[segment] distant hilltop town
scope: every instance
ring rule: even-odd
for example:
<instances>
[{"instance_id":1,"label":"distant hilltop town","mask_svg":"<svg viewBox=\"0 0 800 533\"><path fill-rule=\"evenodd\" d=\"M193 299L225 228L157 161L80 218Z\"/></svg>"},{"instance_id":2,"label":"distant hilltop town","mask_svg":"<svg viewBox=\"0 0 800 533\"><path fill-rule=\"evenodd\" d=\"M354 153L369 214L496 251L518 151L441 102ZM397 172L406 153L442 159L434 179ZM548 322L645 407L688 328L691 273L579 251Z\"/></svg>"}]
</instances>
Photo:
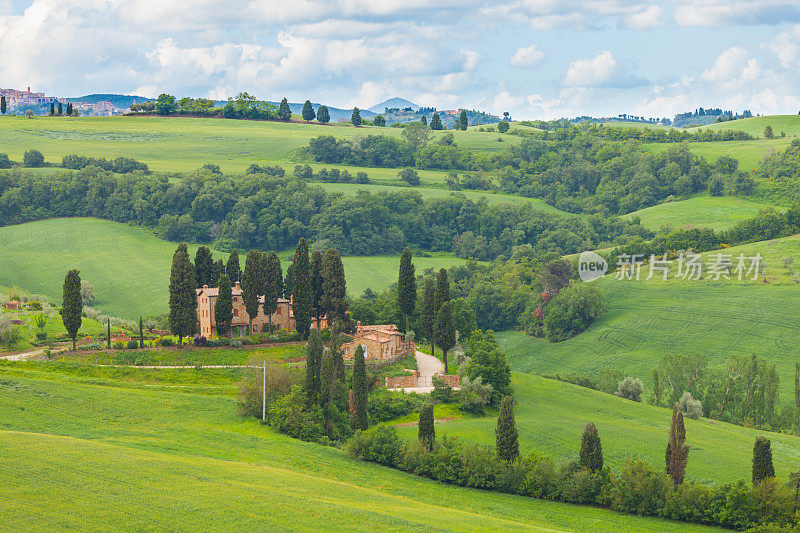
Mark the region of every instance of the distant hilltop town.
<instances>
[{"instance_id":1,"label":"distant hilltop town","mask_svg":"<svg viewBox=\"0 0 800 533\"><path fill-rule=\"evenodd\" d=\"M83 116L111 116L125 113L126 109L118 107L111 102L105 100L95 101L83 101L79 98L65 98L46 95L42 92L32 92L29 86L25 91L14 89L0 89L0 96L6 97L7 113L12 114L24 114L28 109L39 115L49 115L51 104L72 104L73 110Z\"/></svg>"}]
</instances>

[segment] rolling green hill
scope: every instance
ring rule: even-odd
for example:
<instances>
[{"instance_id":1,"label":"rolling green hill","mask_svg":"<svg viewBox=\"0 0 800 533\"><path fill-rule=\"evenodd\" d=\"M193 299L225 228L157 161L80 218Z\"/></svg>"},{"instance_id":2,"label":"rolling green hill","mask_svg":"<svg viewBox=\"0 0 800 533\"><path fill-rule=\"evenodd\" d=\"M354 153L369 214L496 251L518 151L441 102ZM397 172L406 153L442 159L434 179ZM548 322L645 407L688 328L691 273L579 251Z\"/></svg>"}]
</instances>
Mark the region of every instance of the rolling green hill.
<instances>
[{"instance_id":1,"label":"rolling green hill","mask_svg":"<svg viewBox=\"0 0 800 533\"><path fill-rule=\"evenodd\" d=\"M739 130L744 131L754 136L763 138L765 127L769 124L773 129L774 137L780 137L781 133L785 133L787 137L792 137L800 135L800 115L770 115L717 123L699 127L696 129L731 130Z\"/></svg>"},{"instance_id":2,"label":"rolling green hill","mask_svg":"<svg viewBox=\"0 0 800 533\"><path fill-rule=\"evenodd\" d=\"M670 410L632 401L562 382L515 372L512 378L515 394L515 418L519 436L521 454L537 451L554 458L560 463L577 460L583 428L590 420L597 426L602 442L605 464L618 470L627 458L640 456L656 469L664 467L664 451L669 435L671 415ZM705 419L698 421L686 419L687 442L691 447L687 469L687 478L711 484L750 479L753 441L765 432ZM437 424L437 435L454 435L471 442L495 445L496 416L477 418L463 418ZM789 473L800 469L800 438L781 434L767 434L771 438L776 475L786 482ZM400 434L408 438L416 438L416 426L398 427Z\"/></svg>"},{"instance_id":3,"label":"rolling green hill","mask_svg":"<svg viewBox=\"0 0 800 533\"><path fill-rule=\"evenodd\" d=\"M424 530L645 531L700 531L709 529L661 520L622 515L604 510L448 486L372 464L355 462L338 449L298 441L278 434L252 420L239 419L233 398L133 387L120 382L105 382L103 387L69 374L59 374L52 365L45 367L3 365L0 386L0 445L3 449L0 523L19 531L36 530L48 523L51 528L94 529L133 529L226 531L264 529L318 530L321 522L329 530ZM52 409L55 402L70 409Z\"/></svg>"},{"instance_id":4,"label":"rolling green hill","mask_svg":"<svg viewBox=\"0 0 800 533\"><path fill-rule=\"evenodd\" d=\"M774 140L759 139L747 141L731 141L697 142L688 143L693 154L700 156L713 163L720 156L730 156L740 161L740 170L748 172L756 168L760 160L773 151L782 151L790 144L791 138L779 138ZM670 147L670 143L648 143L643 145L647 151L655 153L663 152ZM734 124L739 121L729 123Z\"/></svg>"},{"instance_id":5,"label":"rolling green hill","mask_svg":"<svg viewBox=\"0 0 800 533\"><path fill-rule=\"evenodd\" d=\"M160 314L167 312L169 271L176 244L162 240L142 229L118 223L98 219L68 218L46 220L0 228L0 285L17 286L30 292L45 294L56 304L60 303L64 274L71 268L79 268L83 279L93 284L97 299L96 306L111 315L126 318L136 318L142 315ZM399 256L343 257L350 295L360 295L368 287L379 290L396 281ZM429 267L447 268L464 260L445 255L414 259L419 272ZM215 258L227 258L227 254L215 251ZM194 245L189 247L192 258L198 246ZM280 257L291 255L288 251Z\"/></svg>"},{"instance_id":6,"label":"rolling green hill","mask_svg":"<svg viewBox=\"0 0 800 533\"><path fill-rule=\"evenodd\" d=\"M704 354L711 364L721 364L732 355L747 356L756 354L775 364L780 378L782 403L793 401L794 365L800 358L800 341L797 325L800 320L800 286L784 267L783 257L793 257L796 264L800 265L800 239L793 237L735 247L722 251L733 256L734 266L740 253L750 256L760 253L766 266L758 281L712 280L689 281L671 279L665 282L657 277L647 282L648 268L643 268L641 280L619 281L609 275L595 282L601 291L607 311L589 330L571 339L556 344L516 332L498 333L498 341L505 350L515 370L538 373L598 372L604 368L625 371L647 383L660 358L666 354ZM721 252L714 251L704 254L708 257Z\"/></svg>"},{"instance_id":7,"label":"rolling green hill","mask_svg":"<svg viewBox=\"0 0 800 533\"><path fill-rule=\"evenodd\" d=\"M657 231L663 226L679 229L694 226L711 228L716 230L728 228L740 220L752 217L761 210L771 205L734 197L721 197L701 196L686 200L664 203L637 211L623 216L624 219L639 218L643 226L653 231Z\"/></svg>"},{"instance_id":8,"label":"rolling green hill","mask_svg":"<svg viewBox=\"0 0 800 533\"><path fill-rule=\"evenodd\" d=\"M238 120L165 117L37 117L32 120L22 117L3 116L0 120L0 152L7 153L13 161L21 161L25 150L39 149L49 162L60 162L64 155L71 154L111 158L119 156L132 157L148 164L152 170L175 171L192 171L206 162L218 163L225 173L243 172L253 162L293 165L292 151L308 145L309 139L321 135L333 135L339 138L351 138L371 134L399 136L402 128L353 127L349 125L327 125ZM472 131L451 131L460 147L493 151L503 149L510 143L520 142L518 137L509 136L500 144L495 134ZM382 181L396 177L397 169L368 169L370 177ZM422 180L443 180L444 172L421 172ZM438 132L433 139L446 132Z\"/></svg>"}]
</instances>

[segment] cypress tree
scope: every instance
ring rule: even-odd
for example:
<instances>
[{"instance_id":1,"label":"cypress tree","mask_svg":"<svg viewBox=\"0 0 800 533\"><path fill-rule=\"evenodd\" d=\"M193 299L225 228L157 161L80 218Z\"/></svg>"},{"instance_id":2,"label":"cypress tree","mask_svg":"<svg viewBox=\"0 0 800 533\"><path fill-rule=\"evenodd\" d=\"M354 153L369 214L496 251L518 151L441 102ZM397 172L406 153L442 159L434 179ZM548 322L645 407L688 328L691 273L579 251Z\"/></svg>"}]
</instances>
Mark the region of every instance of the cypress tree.
<instances>
[{"instance_id":1,"label":"cypress tree","mask_svg":"<svg viewBox=\"0 0 800 533\"><path fill-rule=\"evenodd\" d=\"M798 422L797 435L800 436L800 362L795 362L795 398L796 406L798 414Z\"/></svg>"},{"instance_id":2,"label":"cypress tree","mask_svg":"<svg viewBox=\"0 0 800 533\"><path fill-rule=\"evenodd\" d=\"M183 337L194 334L197 322L197 300L195 270L188 256L186 243L181 243L173 256L170 279L169 290L170 297L169 304L169 321L171 332L179 337L179 346L182 346Z\"/></svg>"},{"instance_id":3,"label":"cypress tree","mask_svg":"<svg viewBox=\"0 0 800 533\"><path fill-rule=\"evenodd\" d=\"M63 113L63 109L62 104L60 101L58 104L58 115L62 115Z\"/></svg>"},{"instance_id":4,"label":"cypress tree","mask_svg":"<svg viewBox=\"0 0 800 533\"><path fill-rule=\"evenodd\" d=\"M397 293L398 297L398 305L405 318L405 332L408 336L410 317L414 311L417 297L415 268L412 262L412 254L408 246L402 252L400 261L398 285Z\"/></svg>"},{"instance_id":5,"label":"cypress tree","mask_svg":"<svg viewBox=\"0 0 800 533\"><path fill-rule=\"evenodd\" d=\"M502 398L500 413L498 417L496 433L496 452L498 457L503 460L512 461L516 459L519 455L518 433L515 425L515 421L513 409L513 399L507 395Z\"/></svg>"},{"instance_id":6,"label":"cypress tree","mask_svg":"<svg viewBox=\"0 0 800 533\"><path fill-rule=\"evenodd\" d=\"M67 106L67 114L68 116L72 116L73 112L73 105L72 103L68 103Z\"/></svg>"},{"instance_id":7,"label":"cypress tree","mask_svg":"<svg viewBox=\"0 0 800 533\"><path fill-rule=\"evenodd\" d=\"M320 370L319 392L318 396L319 404L324 409L327 404L330 403L331 399L332 384L335 378L335 366L333 353L330 351L323 352Z\"/></svg>"},{"instance_id":8,"label":"cypress tree","mask_svg":"<svg viewBox=\"0 0 800 533\"><path fill-rule=\"evenodd\" d=\"M326 313L328 320L328 324L331 329L340 328L345 323L348 304L346 301L346 282L343 264L339 252L332 248L327 250L323 258L323 270L322 306Z\"/></svg>"},{"instance_id":9,"label":"cypress tree","mask_svg":"<svg viewBox=\"0 0 800 533\"><path fill-rule=\"evenodd\" d=\"M361 126L362 122L359 109L356 107L354 107L351 117L351 122L355 127Z\"/></svg>"},{"instance_id":10,"label":"cypress tree","mask_svg":"<svg viewBox=\"0 0 800 533\"><path fill-rule=\"evenodd\" d=\"M218 283L222 275L226 273L225 263L222 259L218 259L214 264L213 273L212 279L215 284ZM217 286L216 284L212 286Z\"/></svg>"},{"instance_id":11,"label":"cypress tree","mask_svg":"<svg viewBox=\"0 0 800 533\"><path fill-rule=\"evenodd\" d=\"M603 458L601 442L596 426L590 421L584 429L582 436L579 458L579 463L581 466L595 472L603 469Z\"/></svg>"},{"instance_id":12,"label":"cypress tree","mask_svg":"<svg viewBox=\"0 0 800 533\"><path fill-rule=\"evenodd\" d=\"M244 270L241 281L242 297L249 320L248 336L252 334L252 325L253 319L257 316L259 308L259 296L263 291L265 284L264 274L265 270L264 265L264 254L257 250L251 250L246 257Z\"/></svg>"},{"instance_id":13,"label":"cypress tree","mask_svg":"<svg viewBox=\"0 0 800 533\"><path fill-rule=\"evenodd\" d=\"M213 286L215 280L213 276L214 272L214 264L212 255L210 249L205 246L201 246L196 250L195 261L196 282L198 287L203 287L204 285Z\"/></svg>"},{"instance_id":14,"label":"cypress tree","mask_svg":"<svg viewBox=\"0 0 800 533\"><path fill-rule=\"evenodd\" d=\"M288 300L291 299L294 291L294 270L293 263L290 263L287 268L286 276L284 278L284 298Z\"/></svg>"},{"instance_id":15,"label":"cypress tree","mask_svg":"<svg viewBox=\"0 0 800 533\"><path fill-rule=\"evenodd\" d=\"M230 332L233 318L233 308L232 289L230 281L227 274L222 274L218 282L218 296L214 308L214 315L217 335L221 337L227 336Z\"/></svg>"},{"instance_id":16,"label":"cypress tree","mask_svg":"<svg viewBox=\"0 0 800 533\"><path fill-rule=\"evenodd\" d=\"M669 438L666 453L666 469L675 486L682 484L685 476L685 471L690 447L684 443L686 439L684 422L682 414L675 405L673 409Z\"/></svg>"},{"instance_id":17,"label":"cypress tree","mask_svg":"<svg viewBox=\"0 0 800 533\"><path fill-rule=\"evenodd\" d=\"M226 265L225 270L229 279L230 279L231 285L240 280L240 274L241 272L238 251L239 250L235 249L231 252Z\"/></svg>"},{"instance_id":18,"label":"cypress tree","mask_svg":"<svg viewBox=\"0 0 800 533\"><path fill-rule=\"evenodd\" d=\"M320 397L321 372L322 360L324 348L320 335L318 331L311 331L307 347L306 370L306 378L305 383L307 398L310 405L317 402Z\"/></svg>"},{"instance_id":19,"label":"cypress tree","mask_svg":"<svg viewBox=\"0 0 800 533\"><path fill-rule=\"evenodd\" d=\"M330 115L327 106L321 105L317 111L317 121L321 124L327 124L330 120Z\"/></svg>"},{"instance_id":20,"label":"cypress tree","mask_svg":"<svg viewBox=\"0 0 800 533\"><path fill-rule=\"evenodd\" d=\"M418 428L418 439L428 450L432 450L435 442L435 430L434 423L433 404L428 403L423 405L420 410Z\"/></svg>"},{"instance_id":21,"label":"cypress tree","mask_svg":"<svg viewBox=\"0 0 800 533\"><path fill-rule=\"evenodd\" d=\"M424 125L428 125L428 123L427 119L425 115L422 115L420 119L420 122Z\"/></svg>"},{"instance_id":22,"label":"cypress tree","mask_svg":"<svg viewBox=\"0 0 800 533\"><path fill-rule=\"evenodd\" d=\"M445 302L441 307L437 316L435 327L435 333L436 343L443 352L444 372L448 373L448 363L447 354L455 345L455 331L453 323L452 311L450 302Z\"/></svg>"},{"instance_id":23,"label":"cypress tree","mask_svg":"<svg viewBox=\"0 0 800 533\"><path fill-rule=\"evenodd\" d=\"M462 110L459 116L457 125L459 130L466 131L468 127L468 120L466 112L466 110Z\"/></svg>"},{"instance_id":24,"label":"cypress tree","mask_svg":"<svg viewBox=\"0 0 800 533\"><path fill-rule=\"evenodd\" d=\"M4 96L0 97L0 112L4 115L6 114L7 108L7 103L6 98L7 97Z\"/></svg>"},{"instance_id":25,"label":"cypress tree","mask_svg":"<svg viewBox=\"0 0 800 533\"><path fill-rule=\"evenodd\" d=\"M67 272L63 286L61 315L62 313L62 321L69 336L73 342L73 352L76 348L76 336L82 322L82 312L81 281L78 270L73 269Z\"/></svg>"},{"instance_id":26,"label":"cypress tree","mask_svg":"<svg viewBox=\"0 0 800 533\"><path fill-rule=\"evenodd\" d=\"M305 238L301 238L298 243L295 253L293 263L293 307L296 329L300 335L301 339L307 339L309 333L311 318L311 308L313 301L309 276L309 263L308 246Z\"/></svg>"},{"instance_id":27,"label":"cypress tree","mask_svg":"<svg viewBox=\"0 0 800 533\"><path fill-rule=\"evenodd\" d=\"M140 315L139 326L139 345L140 349L144 348L143 327L143 320L141 316Z\"/></svg>"},{"instance_id":28,"label":"cypress tree","mask_svg":"<svg viewBox=\"0 0 800 533\"><path fill-rule=\"evenodd\" d=\"M107 348L110 349L111 347L111 333L110 322L110 318L108 318L107 321Z\"/></svg>"},{"instance_id":29,"label":"cypress tree","mask_svg":"<svg viewBox=\"0 0 800 533\"><path fill-rule=\"evenodd\" d=\"M269 321L270 327L270 331L272 331L272 316L277 310L278 300L283 294L283 275L280 260L275 252L270 252L266 259L266 273L264 289L264 299L263 310Z\"/></svg>"},{"instance_id":30,"label":"cypress tree","mask_svg":"<svg viewBox=\"0 0 800 533\"><path fill-rule=\"evenodd\" d=\"M763 480L775 477L775 473L773 464L770 439L760 436L756 438L753 451L752 468L752 482L755 484Z\"/></svg>"},{"instance_id":31,"label":"cypress tree","mask_svg":"<svg viewBox=\"0 0 800 533\"><path fill-rule=\"evenodd\" d=\"M438 313L443 303L450 301L449 283L447 271L443 267L436 275L435 309L435 313Z\"/></svg>"},{"instance_id":32,"label":"cypress tree","mask_svg":"<svg viewBox=\"0 0 800 533\"><path fill-rule=\"evenodd\" d=\"M306 100L303 106L302 111L302 116L304 120L308 122L312 120L316 117L316 113L314 112L313 107L310 100Z\"/></svg>"},{"instance_id":33,"label":"cypress tree","mask_svg":"<svg viewBox=\"0 0 800 533\"><path fill-rule=\"evenodd\" d=\"M440 118L439 114L435 112L431 120L430 125L431 130L442 130L443 128Z\"/></svg>"},{"instance_id":34,"label":"cypress tree","mask_svg":"<svg viewBox=\"0 0 800 533\"><path fill-rule=\"evenodd\" d=\"M319 329L320 323L320 318L325 312L323 305L323 283L324 279L323 274L323 254L318 250L314 250L311 256L310 265L310 283L312 295L312 314L315 320L316 329Z\"/></svg>"},{"instance_id":35,"label":"cypress tree","mask_svg":"<svg viewBox=\"0 0 800 533\"><path fill-rule=\"evenodd\" d=\"M368 426L368 383L365 364L363 347L360 344L356 349L354 355L354 362L351 388L353 392L355 411L355 415L353 419L353 429L359 430L366 430Z\"/></svg>"},{"instance_id":36,"label":"cypress tree","mask_svg":"<svg viewBox=\"0 0 800 533\"><path fill-rule=\"evenodd\" d=\"M422 323L423 333L430 342L431 346L431 355L434 355L435 345L434 333L435 329L435 321L437 317L435 307L435 281L429 276L426 280L422 306Z\"/></svg>"},{"instance_id":37,"label":"cypress tree","mask_svg":"<svg viewBox=\"0 0 800 533\"><path fill-rule=\"evenodd\" d=\"M278 114L279 118L284 121L289 121L292 115L290 106L289 106L287 98L284 97L281 101L279 105Z\"/></svg>"},{"instance_id":38,"label":"cypress tree","mask_svg":"<svg viewBox=\"0 0 800 533\"><path fill-rule=\"evenodd\" d=\"M50 115L53 116L55 115L55 104L52 102L51 101L50 108Z\"/></svg>"}]
</instances>

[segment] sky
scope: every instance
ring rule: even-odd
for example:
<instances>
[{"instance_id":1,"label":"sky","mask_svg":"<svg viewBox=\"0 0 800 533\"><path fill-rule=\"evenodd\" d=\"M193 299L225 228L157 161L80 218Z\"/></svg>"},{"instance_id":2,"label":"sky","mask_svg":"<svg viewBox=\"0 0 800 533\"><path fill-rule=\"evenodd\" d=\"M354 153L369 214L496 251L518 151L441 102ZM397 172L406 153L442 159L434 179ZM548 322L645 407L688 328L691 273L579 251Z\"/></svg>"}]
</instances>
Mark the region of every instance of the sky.
<instances>
[{"instance_id":1,"label":"sky","mask_svg":"<svg viewBox=\"0 0 800 533\"><path fill-rule=\"evenodd\" d=\"M264 100L312 101L338 107L369 107L395 95L438 109L475 108L498 114L509 111L514 119L546 119L584 115L613 117L621 113L665 118L703 106L766 114L796 114L800 109L800 0L533 0L509 1L439 0L38 0L0 0L0 88L30 88L57 96L77 96L93 93L121 93L154 97L163 92L183 96L225 99L244 90Z\"/></svg>"}]
</instances>

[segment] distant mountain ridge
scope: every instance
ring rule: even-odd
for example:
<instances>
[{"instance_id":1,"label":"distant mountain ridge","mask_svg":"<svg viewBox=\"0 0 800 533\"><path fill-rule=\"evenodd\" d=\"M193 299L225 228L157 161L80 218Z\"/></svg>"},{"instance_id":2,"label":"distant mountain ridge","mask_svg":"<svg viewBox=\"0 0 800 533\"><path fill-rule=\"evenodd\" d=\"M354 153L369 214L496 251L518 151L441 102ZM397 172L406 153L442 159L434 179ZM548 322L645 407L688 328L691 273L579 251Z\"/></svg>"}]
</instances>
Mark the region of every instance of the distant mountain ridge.
<instances>
[{"instance_id":1,"label":"distant mountain ridge","mask_svg":"<svg viewBox=\"0 0 800 533\"><path fill-rule=\"evenodd\" d=\"M132 103L137 102L153 101L156 99L133 95L126 95L106 93L97 93L78 97L72 97L65 99L69 102L76 103L76 102L97 103L103 101L107 101L119 108L128 109Z\"/></svg>"},{"instance_id":2,"label":"distant mountain ridge","mask_svg":"<svg viewBox=\"0 0 800 533\"><path fill-rule=\"evenodd\" d=\"M419 110L421 106L403 98L393 97L369 108L367 110L377 114L382 113L388 108L395 108L404 109L410 107L415 111Z\"/></svg>"}]
</instances>

